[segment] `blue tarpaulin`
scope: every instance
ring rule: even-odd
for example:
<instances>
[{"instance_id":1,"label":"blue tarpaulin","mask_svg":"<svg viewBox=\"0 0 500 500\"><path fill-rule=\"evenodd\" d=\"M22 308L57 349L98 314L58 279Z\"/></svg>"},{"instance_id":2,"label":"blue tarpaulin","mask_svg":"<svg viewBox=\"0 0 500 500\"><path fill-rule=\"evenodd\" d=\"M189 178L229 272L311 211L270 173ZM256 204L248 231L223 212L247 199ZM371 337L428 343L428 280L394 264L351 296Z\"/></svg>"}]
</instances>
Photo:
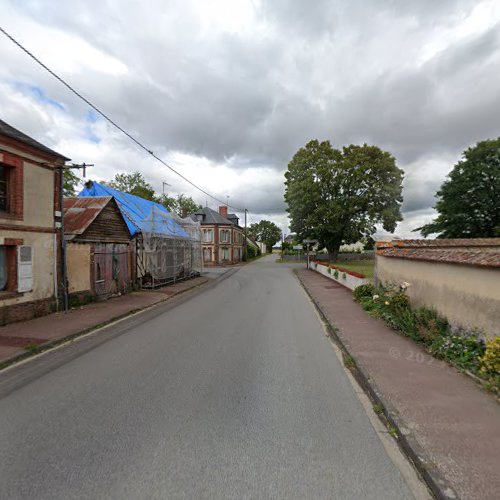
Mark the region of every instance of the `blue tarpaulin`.
<instances>
[{"instance_id":1,"label":"blue tarpaulin","mask_svg":"<svg viewBox=\"0 0 500 500\"><path fill-rule=\"evenodd\" d=\"M188 238L189 236L182 226L172 219L167 209L162 205L131 194L121 192L110 187L93 181L88 183L84 189L77 195L81 197L104 196L111 196L115 199L129 229L131 236L139 232L152 232L169 236L174 236L184 238Z\"/></svg>"}]
</instances>

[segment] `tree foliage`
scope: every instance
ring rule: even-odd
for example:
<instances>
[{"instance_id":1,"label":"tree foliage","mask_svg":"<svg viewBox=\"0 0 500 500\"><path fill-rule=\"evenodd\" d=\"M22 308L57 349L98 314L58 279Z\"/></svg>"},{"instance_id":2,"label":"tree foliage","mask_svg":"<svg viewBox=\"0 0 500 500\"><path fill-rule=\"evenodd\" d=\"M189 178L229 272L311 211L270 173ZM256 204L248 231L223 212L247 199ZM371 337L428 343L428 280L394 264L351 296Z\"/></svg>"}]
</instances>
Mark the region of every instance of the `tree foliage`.
<instances>
[{"instance_id":1,"label":"tree foliage","mask_svg":"<svg viewBox=\"0 0 500 500\"><path fill-rule=\"evenodd\" d=\"M124 174L117 173L113 180L103 183L109 186L120 191L132 194L148 200L160 203L166 207L170 211L182 215L183 208L188 215L202 208L201 205L197 204L191 197L181 193L175 197L168 196L167 194L157 195L152 185L147 182L139 171L130 174L122 173Z\"/></svg>"},{"instance_id":2,"label":"tree foliage","mask_svg":"<svg viewBox=\"0 0 500 500\"><path fill-rule=\"evenodd\" d=\"M65 197L72 197L76 195L76 188L78 184L79 184L81 180L79 176L74 173L71 169L67 168L68 169L63 169L63 177L64 181L63 189L63 193Z\"/></svg>"},{"instance_id":3,"label":"tree foliage","mask_svg":"<svg viewBox=\"0 0 500 500\"><path fill-rule=\"evenodd\" d=\"M189 197L181 193L177 198L178 210L181 215L183 211L187 214L191 214L196 212L202 209L202 206L194 201L192 197Z\"/></svg>"},{"instance_id":4,"label":"tree foliage","mask_svg":"<svg viewBox=\"0 0 500 500\"><path fill-rule=\"evenodd\" d=\"M147 182L139 171L137 171L130 174L124 173L117 173L113 180L104 183L111 187L120 191L135 195L151 201L158 201L153 187Z\"/></svg>"},{"instance_id":5,"label":"tree foliage","mask_svg":"<svg viewBox=\"0 0 500 500\"><path fill-rule=\"evenodd\" d=\"M202 208L202 206L194 201L193 198L188 196L181 193L176 197L170 197L165 194L161 195L158 199L158 202L164 205L170 212L174 212L182 216L184 212L187 216L188 215L196 212Z\"/></svg>"},{"instance_id":6,"label":"tree foliage","mask_svg":"<svg viewBox=\"0 0 500 500\"><path fill-rule=\"evenodd\" d=\"M285 198L291 223L291 230L297 233L300 239L315 238L336 258L341 245L354 243L365 237L371 236L376 230L376 225L381 224L386 231L394 232L398 221L402 220L401 212L403 171L397 167L394 157L376 146L362 145L348 145L341 150L332 148L329 141L320 142L316 140L312 140L294 155L285 174Z\"/></svg>"},{"instance_id":7,"label":"tree foliage","mask_svg":"<svg viewBox=\"0 0 500 500\"><path fill-rule=\"evenodd\" d=\"M496 237L500 236L500 137L499 139L482 141L463 152L463 159L456 164L436 195L438 199L435 208L438 212L438 217L432 222L417 229L425 236L437 233L439 238L463 238Z\"/></svg>"},{"instance_id":8,"label":"tree foliage","mask_svg":"<svg viewBox=\"0 0 500 500\"><path fill-rule=\"evenodd\" d=\"M249 234L257 240L265 243L267 248L267 252L272 252L272 248L281 238L281 230L276 224L271 221L266 220L262 220L258 223L254 223L250 225L248 230Z\"/></svg>"}]
</instances>

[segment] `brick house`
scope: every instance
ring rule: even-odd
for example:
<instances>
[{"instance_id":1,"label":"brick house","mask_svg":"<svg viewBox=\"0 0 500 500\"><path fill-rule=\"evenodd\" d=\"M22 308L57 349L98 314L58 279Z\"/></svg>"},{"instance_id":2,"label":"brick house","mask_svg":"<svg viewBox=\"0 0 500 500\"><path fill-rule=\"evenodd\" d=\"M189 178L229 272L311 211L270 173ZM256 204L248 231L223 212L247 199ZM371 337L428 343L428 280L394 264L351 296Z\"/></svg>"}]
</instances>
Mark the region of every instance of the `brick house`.
<instances>
[{"instance_id":1,"label":"brick house","mask_svg":"<svg viewBox=\"0 0 500 500\"><path fill-rule=\"evenodd\" d=\"M64 164L68 159L0 120L0 325L49 313L53 310L58 292L58 282L60 275L60 231L55 228L55 212L61 210L60 201L60 176L58 167Z\"/></svg>"},{"instance_id":2,"label":"brick house","mask_svg":"<svg viewBox=\"0 0 500 500\"><path fill-rule=\"evenodd\" d=\"M239 226L239 218L234 214L228 214L228 210L226 206L219 206L219 212L204 206L204 208L191 215L192 220L200 222L202 230L202 249L204 265L211 265L234 264L243 261L244 251L244 229Z\"/></svg>"}]
</instances>

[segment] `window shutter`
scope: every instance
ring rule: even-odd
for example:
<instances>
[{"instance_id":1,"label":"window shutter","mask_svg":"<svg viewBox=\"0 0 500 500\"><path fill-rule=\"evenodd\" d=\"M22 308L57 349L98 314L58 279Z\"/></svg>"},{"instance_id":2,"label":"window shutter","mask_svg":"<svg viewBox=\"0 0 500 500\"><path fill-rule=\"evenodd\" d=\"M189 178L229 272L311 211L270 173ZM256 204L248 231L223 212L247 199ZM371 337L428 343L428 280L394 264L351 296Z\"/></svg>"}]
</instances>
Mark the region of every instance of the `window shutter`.
<instances>
[{"instance_id":1,"label":"window shutter","mask_svg":"<svg viewBox=\"0 0 500 500\"><path fill-rule=\"evenodd\" d=\"M18 292L27 292L33 290L33 273L32 250L31 246L22 245L18 247Z\"/></svg>"}]
</instances>

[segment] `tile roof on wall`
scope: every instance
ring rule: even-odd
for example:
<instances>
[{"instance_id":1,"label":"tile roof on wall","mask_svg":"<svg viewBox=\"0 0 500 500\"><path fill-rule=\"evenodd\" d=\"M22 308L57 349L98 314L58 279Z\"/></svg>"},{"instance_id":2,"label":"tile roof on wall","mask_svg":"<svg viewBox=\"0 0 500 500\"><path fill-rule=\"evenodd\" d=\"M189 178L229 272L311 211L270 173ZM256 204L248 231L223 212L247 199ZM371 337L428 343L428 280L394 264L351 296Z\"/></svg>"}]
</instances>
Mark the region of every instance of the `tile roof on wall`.
<instances>
[{"instance_id":1,"label":"tile roof on wall","mask_svg":"<svg viewBox=\"0 0 500 500\"><path fill-rule=\"evenodd\" d=\"M383 241L378 241L376 244L377 249L388 248L448 248L465 247L469 248L482 247L498 247L500 252L500 238L473 238L471 239L433 239L429 240L425 239L401 240Z\"/></svg>"},{"instance_id":2,"label":"tile roof on wall","mask_svg":"<svg viewBox=\"0 0 500 500\"><path fill-rule=\"evenodd\" d=\"M376 254L385 257L409 259L441 263L445 263L485 267L496 268L500 268L500 247L498 252L467 251L462 249L438 248L423 247L419 248L391 247L378 247Z\"/></svg>"}]
</instances>

